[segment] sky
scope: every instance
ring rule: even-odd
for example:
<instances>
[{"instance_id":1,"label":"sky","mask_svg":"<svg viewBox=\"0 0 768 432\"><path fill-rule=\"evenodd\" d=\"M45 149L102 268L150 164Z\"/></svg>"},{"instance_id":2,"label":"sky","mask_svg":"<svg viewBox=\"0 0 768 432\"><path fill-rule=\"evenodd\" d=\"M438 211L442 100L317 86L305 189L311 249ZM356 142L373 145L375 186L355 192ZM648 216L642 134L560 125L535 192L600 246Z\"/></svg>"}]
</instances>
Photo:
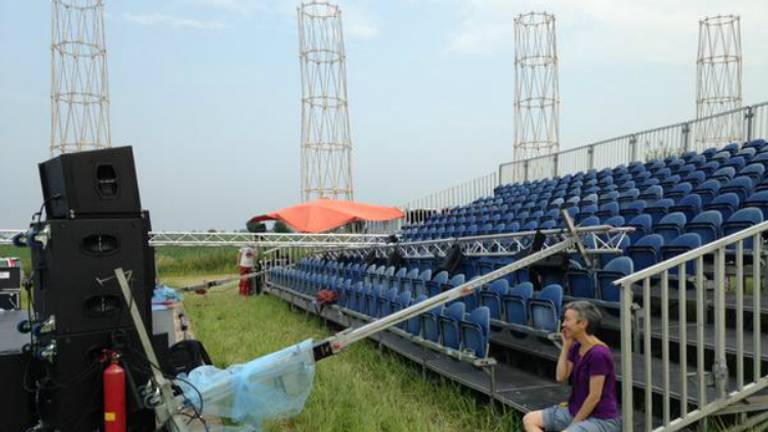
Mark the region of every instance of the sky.
<instances>
[{"instance_id":1,"label":"sky","mask_svg":"<svg viewBox=\"0 0 768 432\"><path fill-rule=\"evenodd\" d=\"M560 118L560 147L565 149L616 136L694 118L698 21L707 16L734 14L741 15L743 55L743 103L750 104L768 100L768 25L768 1L614 0L341 0L346 51L355 199L375 204L396 205L497 170L500 163L512 161L514 130L514 17L521 13L546 11L555 14L559 60ZM133 145L143 207L151 212L154 230L240 230L249 217L299 202L300 102L301 85L295 0L107 0L106 34L112 145ZM0 0L0 229L23 228L42 201L36 164L50 157L51 7L49 1Z\"/></svg>"}]
</instances>

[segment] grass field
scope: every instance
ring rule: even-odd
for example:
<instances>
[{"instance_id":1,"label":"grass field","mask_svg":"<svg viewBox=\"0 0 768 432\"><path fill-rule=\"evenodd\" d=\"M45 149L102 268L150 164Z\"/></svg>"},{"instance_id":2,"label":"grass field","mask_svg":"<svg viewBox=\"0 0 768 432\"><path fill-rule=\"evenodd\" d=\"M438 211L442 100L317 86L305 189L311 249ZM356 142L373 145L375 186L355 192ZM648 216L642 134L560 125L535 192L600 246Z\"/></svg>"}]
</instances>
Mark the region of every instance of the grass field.
<instances>
[{"instance_id":1,"label":"grass field","mask_svg":"<svg viewBox=\"0 0 768 432\"><path fill-rule=\"evenodd\" d=\"M501 409L491 410L488 404L478 400L472 392L436 378L423 379L419 368L395 354L378 350L375 344L365 341L352 346L349 351L319 363L316 370L315 386L302 414L295 418L267 424L266 431L521 431L519 416L511 412L503 414ZM222 367L244 362L309 338L319 339L332 334L319 319L291 311L285 302L270 296L243 298L237 295L236 287L215 289L205 296L187 295L184 302L196 336L203 342L217 366ZM214 279L214 275L201 276L165 276L161 281L176 287L194 284L204 279Z\"/></svg>"}]
</instances>

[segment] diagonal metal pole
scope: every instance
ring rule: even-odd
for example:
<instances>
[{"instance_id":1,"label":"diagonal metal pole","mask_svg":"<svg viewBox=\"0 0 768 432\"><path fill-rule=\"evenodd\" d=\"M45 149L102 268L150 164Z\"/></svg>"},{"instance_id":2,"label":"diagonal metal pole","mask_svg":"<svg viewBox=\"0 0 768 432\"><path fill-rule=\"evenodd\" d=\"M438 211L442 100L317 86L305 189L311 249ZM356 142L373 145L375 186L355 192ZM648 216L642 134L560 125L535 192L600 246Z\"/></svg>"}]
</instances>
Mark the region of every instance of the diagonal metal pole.
<instances>
[{"instance_id":1,"label":"diagonal metal pole","mask_svg":"<svg viewBox=\"0 0 768 432\"><path fill-rule=\"evenodd\" d=\"M151 362L150 367L154 381L159 389L163 402L155 408L155 413L158 421L162 426L169 422L174 426L174 430L180 432L189 432L185 422L174 417L174 414L181 412L181 404L175 397L170 383L156 367L159 363L135 301L133 297L124 272L122 268L116 268L115 273L116 277L127 305L129 305L130 312L146 357Z\"/></svg>"}]
</instances>

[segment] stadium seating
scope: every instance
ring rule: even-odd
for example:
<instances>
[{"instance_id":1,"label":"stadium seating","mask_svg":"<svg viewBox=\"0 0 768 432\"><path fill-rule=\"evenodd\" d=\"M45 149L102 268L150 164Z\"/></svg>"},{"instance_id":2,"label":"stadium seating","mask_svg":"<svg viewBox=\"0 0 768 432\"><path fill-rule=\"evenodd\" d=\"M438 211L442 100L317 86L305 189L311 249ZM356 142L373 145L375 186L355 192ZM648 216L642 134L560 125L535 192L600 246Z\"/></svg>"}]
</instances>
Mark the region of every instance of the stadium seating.
<instances>
[{"instance_id":1,"label":"stadium seating","mask_svg":"<svg viewBox=\"0 0 768 432\"><path fill-rule=\"evenodd\" d=\"M456 350L466 350L484 358L488 353L490 326L512 326L518 336L526 327L534 332L558 332L564 299L586 299L606 308L619 302L620 289L612 283L617 279L759 223L768 219L768 146L760 139L742 146L733 145L654 160L568 174L558 177L498 186L493 195L478 199L469 204L434 213L421 223L404 226L398 236L404 242L564 228L560 212L565 209L580 227L606 225L634 228L621 245L622 256L603 255L588 268L578 256L571 256L564 280L545 272L541 290L535 290L527 268L486 285L474 294L401 323L400 328L414 336ZM271 276L276 282L311 297L321 289L331 289L337 293L338 305L347 310L373 318L386 316L514 261L512 256L489 256L481 258L467 258L461 269L454 274L438 270L435 260L408 260L399 267L377 264L366 265L358 261L344 264L312 258L304 260L294 269L274 269ZM752 239L743 242L745 250L752 248ZM677 277L678 268L669 270L670 277ZM685 270L689 277L694 271L690 264Z\"/></svg>"}]
</instances>

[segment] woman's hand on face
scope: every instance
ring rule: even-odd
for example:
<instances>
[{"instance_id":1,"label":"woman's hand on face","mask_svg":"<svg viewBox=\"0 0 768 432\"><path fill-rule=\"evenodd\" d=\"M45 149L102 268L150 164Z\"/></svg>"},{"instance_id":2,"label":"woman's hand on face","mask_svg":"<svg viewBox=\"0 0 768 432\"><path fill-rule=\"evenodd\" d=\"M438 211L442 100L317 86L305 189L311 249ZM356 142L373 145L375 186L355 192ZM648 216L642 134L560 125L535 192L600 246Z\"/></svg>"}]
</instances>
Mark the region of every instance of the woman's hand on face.
<instances>
[{"instance_id":1,"label":"woman's hand on face","mask_svg":"<svg viewBox=\"0 0 768 432\"><path fill-rule=\"evenodd\" d=\"M567 345L571 344L573 340L572 337L565 328L561 328L561 340L563 345Z\"/></svg>"}]
</instances>

